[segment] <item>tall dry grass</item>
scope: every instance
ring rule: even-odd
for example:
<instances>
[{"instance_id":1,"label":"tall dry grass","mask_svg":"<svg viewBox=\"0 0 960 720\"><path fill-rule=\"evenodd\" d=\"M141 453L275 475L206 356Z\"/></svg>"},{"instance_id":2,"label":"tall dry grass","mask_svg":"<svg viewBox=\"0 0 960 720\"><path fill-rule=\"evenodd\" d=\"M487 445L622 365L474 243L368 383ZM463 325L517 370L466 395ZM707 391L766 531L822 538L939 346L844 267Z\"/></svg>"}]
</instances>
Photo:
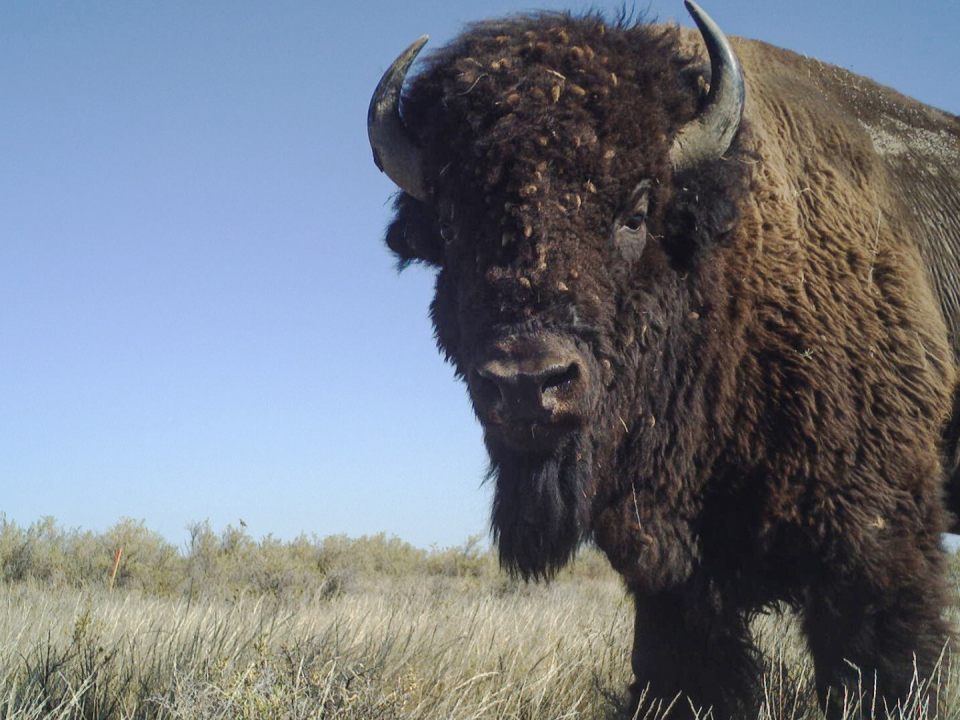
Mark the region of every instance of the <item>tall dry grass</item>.
<instances>
[{"instance_id":1,"label":"tall dry grass","mask_svg":"<svg viewBox=\"0 0 960 720\"><path fill-rule=\"evenodd\" d=\"M567 580L548 588L484 587L469 579L434 579L430 581L389 581L332 597L304 598L293 604L263 596L195 602L98 591L50 590L25 586L0 588L0 718L441 718L604 717L615 709L614 700L627 681L630 614L616 579L591 581L589 588Z\"/></svg>"},{"instance_id":2,"label":"tall dry grass","mask_svg":"<svg viewBox=\"0 0 960 720\"><path fill-rule=\"evenodd\" d=\"M623 718L633 611L617 579L591 551L551 586L530 586L500 576L489 553L475 547L421 552L385 538L350 541L341 537L325 555L332 581L312 583L310 592L275 592L253 583L242 589L222 566L207 580L198 574L175 591L148 591L129 579L111 592L107 588L112 557L109 552L99 584L25 579L0 583L0 719L111 720L145 718L200 720L256 718L415 719ZM813 698L811 666L790 615L761 617L755 625L766 659L762 720L797 720L820 717ZM947 660L934 681L941 692L940 710L913 701L890 717L928 720L960 716L960 681ZM388 558L413 563L402 572L390 572ZM851 705L848 718L859 718L864 708ZM197 582L208 582L208 593L197 593Z\"/></svg>"}]
</instances>

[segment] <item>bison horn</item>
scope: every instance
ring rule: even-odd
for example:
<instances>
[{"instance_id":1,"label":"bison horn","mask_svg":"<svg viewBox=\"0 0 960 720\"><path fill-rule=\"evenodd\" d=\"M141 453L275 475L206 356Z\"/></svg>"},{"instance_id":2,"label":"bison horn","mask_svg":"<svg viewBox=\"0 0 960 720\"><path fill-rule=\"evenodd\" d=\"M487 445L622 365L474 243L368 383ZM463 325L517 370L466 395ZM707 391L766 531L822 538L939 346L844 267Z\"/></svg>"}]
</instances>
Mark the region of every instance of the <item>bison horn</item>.
<instances>
[{"instance_id":1,"label":"bison horn","mask_svg":"<svg viewBox=\"0 0 960 720\"><path fill-rule=\"evenodd\" d=\"M430 195L425 182L421 149L400 116L400 97L407 71L427 41L429 36L424 35L405 50L383 75L372 97L368 112L368 134L375 162L379 169L390 177L403 191L421 201L427 201Z\"/></svg>"},{"instance_id":2,"label":"bison horn","mask_svg":"<svg viewBox=\"0 0 960 720\"><path fill-rule=\"evenodd\" d=\"M685 6L699 28L709 54L711 65L711 81L705 107L700 115L680 129L670 150L670 159L675 172L685 171L703 162L719 159L729 148L738 130L744 109L745 89L740 64L728 40L713 20L692 0L685 0Z\"/></svg>"}]
</instances>

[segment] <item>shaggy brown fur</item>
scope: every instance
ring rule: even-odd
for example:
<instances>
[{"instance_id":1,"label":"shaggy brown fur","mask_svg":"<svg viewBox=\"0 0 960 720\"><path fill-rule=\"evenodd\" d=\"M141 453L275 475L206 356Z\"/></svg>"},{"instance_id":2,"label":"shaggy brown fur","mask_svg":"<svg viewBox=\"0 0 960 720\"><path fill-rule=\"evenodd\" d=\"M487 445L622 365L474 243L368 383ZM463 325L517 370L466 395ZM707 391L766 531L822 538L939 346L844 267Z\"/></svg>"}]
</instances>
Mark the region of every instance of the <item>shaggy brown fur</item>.
<instances>
[{"instance_id":1,"label":"shaggy brown fur","mask_svg":"<svg viewBox=\"0 0 960 720\"><path fill-rule=\"evenodd\" d=\"M636 599L635 699L687 696L693 707L711 708L717 720L756 710L758 658L747 628L751 615L780 600L801 610L825 709L837 713L845 695L876 691L889 704L905 698L915 667L922 679L931 671L951 630L940 615L946 601L940 534L948 523L942 500L941 434L951 409L960 336L957 257L942 248L960 246L960 120L915 103L862 78L757 42L734 41L747 83L747 110L739 136L725 158L674 177L667 154L673 134L697 112L710 74L696 36L676 28L607 26L596 16L537 15L477 25L432 56L408 88L403 117L422 142L435 195L430 205L402 193L386 241L402 262L422 260L439 268L432 313L439 346L463 379L503 337L561 338L576 348L587 384L578 427L545 451L518 452L485 423L495 489L493 524L504 565L528 577L550 576L589 538L604 550ZM644 178L652 181L646 242L627 251L611 240L626 199ZM956 428L946 449L956 452Z\"/></svg>"}]
</instances>

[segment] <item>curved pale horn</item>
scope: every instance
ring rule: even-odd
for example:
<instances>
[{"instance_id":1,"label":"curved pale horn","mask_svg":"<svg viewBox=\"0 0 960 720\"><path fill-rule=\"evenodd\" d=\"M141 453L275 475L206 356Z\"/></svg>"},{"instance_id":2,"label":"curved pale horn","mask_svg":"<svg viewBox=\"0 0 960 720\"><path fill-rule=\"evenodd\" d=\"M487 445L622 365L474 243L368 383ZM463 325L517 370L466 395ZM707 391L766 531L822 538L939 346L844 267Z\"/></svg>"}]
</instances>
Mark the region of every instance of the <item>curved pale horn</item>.
<instances>
[{"instance_id":1,"label":"curved pale horn","mask_svg":"<svg viewBox=\"0 0 960 720\"><path fill-rule=\"evenodd\" d=\"M400 117L400 97L407 71L427 41L429 36L424 35L407 48L394 62L382 77L372 97L368 112L368 135L375 162L380 170L385 173L405 192L422 201L428 201L430 193L424 176L422 154L412 134Z\"/></svg>"},{"instance_id":2,"label":"curved pale horn","mask_svg":"<svg viewBox=\"0 0 960 720\"><path fill-rule=\"evenodd\" d=\"M699 116L680 129L670 150L670 157L675 172L681 172L704 162L718 159L728 150L739 127L744 109L745 89L741 66L727 38L713 20L692 0L685 0L686 7L699 28L709 54L711 65L711 80L705 108Z\"/></svg>"}]
</instances>

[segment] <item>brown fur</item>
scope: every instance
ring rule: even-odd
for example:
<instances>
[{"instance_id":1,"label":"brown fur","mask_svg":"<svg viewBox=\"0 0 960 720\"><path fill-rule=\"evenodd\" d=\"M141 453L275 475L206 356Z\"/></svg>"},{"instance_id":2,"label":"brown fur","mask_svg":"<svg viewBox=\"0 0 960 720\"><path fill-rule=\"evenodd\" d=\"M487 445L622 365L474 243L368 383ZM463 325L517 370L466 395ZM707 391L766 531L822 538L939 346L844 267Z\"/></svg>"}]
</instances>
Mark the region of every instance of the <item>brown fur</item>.
<instances>
[{"instance_id":1,"label":"brown fur","mask_svg":"<svg viewBox=\"0 0 960 720\"><path fill-rule=\"evenodd\" d=\"M589 538L605 551L637 602L634 698L684 695L719 719L756 709L758 659L746 625L752 613L784 600L801 611L825 708L836 713L842 694L876 690L890 704L905 698L915 663L921 678L930 672L951 630L940 615L947 600L939 535L948 525L942 497L941 437L951 409L960 343L956 260L942 246L960 247L959 121L848 73L754 41L733 41L747 80L747 109L739 137L725 158L677 178L666 157L672 134L696 114L709 73L694 35L674 28L607 26L597 17L541 15L478 25L433 55L405 97L404 116L424 147L436 196L431 207L402 194L386 240L402 262L425 261L440 269L432 314L440 347L462 377L496 339L524 333L567 338L581 351L591 382L583 426L547 454L511 451L486 429L496 489L494 529L505 565L528 577L550 576ZM648 239L637 260L610 241L625 196L644 178L653 180ZM936 169L935 179L916 170L917 157ZM848 661L863 670L863 688ZM946 439L953 452L960 429Z\"/></svg>"}]
</instances>

